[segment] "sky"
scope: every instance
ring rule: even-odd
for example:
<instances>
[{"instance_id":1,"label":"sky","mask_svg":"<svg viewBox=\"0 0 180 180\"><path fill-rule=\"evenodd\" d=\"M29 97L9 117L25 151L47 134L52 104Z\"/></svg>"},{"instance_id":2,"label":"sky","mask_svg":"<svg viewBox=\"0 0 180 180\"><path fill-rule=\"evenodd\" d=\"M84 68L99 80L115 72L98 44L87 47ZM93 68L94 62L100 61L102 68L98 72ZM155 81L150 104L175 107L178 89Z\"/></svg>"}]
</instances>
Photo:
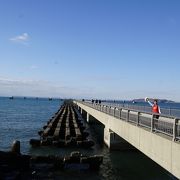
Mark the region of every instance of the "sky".
<instances>
[{"instance_id":1,"label":"sky","mask_svg":"<svg viewBox=\"0 0 180 180\"><path fill-rule=\"evenodd\" d=\"M25 96L46 97L104 99L124 100L128 100L147 97L174 100L180 102L180 8L180 0L71 0L0 0L0 96Z\"/></svg>"}]
</instances>

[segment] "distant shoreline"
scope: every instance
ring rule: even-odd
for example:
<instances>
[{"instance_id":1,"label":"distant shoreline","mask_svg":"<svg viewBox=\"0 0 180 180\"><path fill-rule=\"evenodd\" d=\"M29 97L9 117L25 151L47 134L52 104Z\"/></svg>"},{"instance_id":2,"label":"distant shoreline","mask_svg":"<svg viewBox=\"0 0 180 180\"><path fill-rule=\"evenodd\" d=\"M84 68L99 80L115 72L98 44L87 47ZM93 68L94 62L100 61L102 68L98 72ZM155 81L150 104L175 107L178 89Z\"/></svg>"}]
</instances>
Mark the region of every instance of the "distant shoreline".
<instances>
[{"instance_id":1,"label":"distant shoreline","mask_svg":"<svg viewBox=\"0 0 180 180\"><path fill-rule=\"evenodd\" d=\"M158 99L158 102L161 103L177 103L175 101L164 99ZM141 98L139 99L134 99L131 101L138 102L145 102L145 100ZM150 98L149 100L152 101L154 100Z\"/></svg>"}]
</instances>

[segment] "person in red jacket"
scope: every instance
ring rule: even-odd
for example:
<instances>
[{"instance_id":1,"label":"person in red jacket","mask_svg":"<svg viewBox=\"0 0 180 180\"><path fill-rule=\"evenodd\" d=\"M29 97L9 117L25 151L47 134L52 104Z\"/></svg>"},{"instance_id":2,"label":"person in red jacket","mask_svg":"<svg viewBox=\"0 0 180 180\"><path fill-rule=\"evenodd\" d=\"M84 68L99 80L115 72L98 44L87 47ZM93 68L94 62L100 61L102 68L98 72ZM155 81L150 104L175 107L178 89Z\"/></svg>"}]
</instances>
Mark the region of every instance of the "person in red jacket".
<instances>
[{"instance_id":1,"label":"person in red jacket","mask_svg":"<svg viewBox=\"0 0 180 180\"><path fill-rule=\"evenodd\" d=\"M152 104L149 100L149 98L145 98L145 101L149 103L152 108L152 112L154 113L154 118L158 119L159 117L158 113L159 114L161 114L160 108L158 104L158 100L156 99L155 98Z\"/></svg>"}]
</instances>

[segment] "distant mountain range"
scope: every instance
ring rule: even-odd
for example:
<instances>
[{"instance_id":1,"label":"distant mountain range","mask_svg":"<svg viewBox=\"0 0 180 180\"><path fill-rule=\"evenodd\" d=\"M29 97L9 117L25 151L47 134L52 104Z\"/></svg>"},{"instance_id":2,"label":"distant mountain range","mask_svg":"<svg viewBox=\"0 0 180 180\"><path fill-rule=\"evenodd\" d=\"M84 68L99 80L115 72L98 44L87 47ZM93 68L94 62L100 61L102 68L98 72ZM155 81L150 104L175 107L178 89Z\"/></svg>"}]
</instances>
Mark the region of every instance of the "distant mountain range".
<instances>
[{"instance_id":1,"label":"distant mountain range","mask_svg":"<svg viewBox=\"0 0 180 180\"><path fill-rule=\"evenodd\" d=\"M174 101L165 99L158 99L158 102L161 103L174 103ZM131 101L136 102L145 102L144 97L143 99L139 98L141 99L134 99ZM154 100L150 98L148 99L152 102Z\"/></svg>"}]
</instances>

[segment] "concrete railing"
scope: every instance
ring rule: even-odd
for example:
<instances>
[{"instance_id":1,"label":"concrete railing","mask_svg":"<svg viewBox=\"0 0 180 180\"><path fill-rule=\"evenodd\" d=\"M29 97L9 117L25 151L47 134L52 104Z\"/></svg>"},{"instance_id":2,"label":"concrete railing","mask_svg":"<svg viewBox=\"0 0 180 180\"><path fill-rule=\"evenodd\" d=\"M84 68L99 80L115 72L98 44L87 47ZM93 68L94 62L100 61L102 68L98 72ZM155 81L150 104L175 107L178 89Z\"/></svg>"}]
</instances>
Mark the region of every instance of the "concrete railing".
<instances>
[{"instance_id":1,"label":"concrete railing","mask_svg":"<svg viewBox=\"0 0 180 180\"><path fill-rule=\"evenodd\" d=\"M95 109L107 114L128 122L135 124L137 126L139 126L150 129L152 133L153 132L156 132L165 134L173 138L171 139L174 141L180 140L180 119L179 119L175 117L166 115L158 114L159 115L159 119L154 116L157 115L149 112L138 111L133 109L118 107L113 107L106 105L99 104L88 102L82 101L78 101L78 102Z\"/></svg>"}]
</instances>

